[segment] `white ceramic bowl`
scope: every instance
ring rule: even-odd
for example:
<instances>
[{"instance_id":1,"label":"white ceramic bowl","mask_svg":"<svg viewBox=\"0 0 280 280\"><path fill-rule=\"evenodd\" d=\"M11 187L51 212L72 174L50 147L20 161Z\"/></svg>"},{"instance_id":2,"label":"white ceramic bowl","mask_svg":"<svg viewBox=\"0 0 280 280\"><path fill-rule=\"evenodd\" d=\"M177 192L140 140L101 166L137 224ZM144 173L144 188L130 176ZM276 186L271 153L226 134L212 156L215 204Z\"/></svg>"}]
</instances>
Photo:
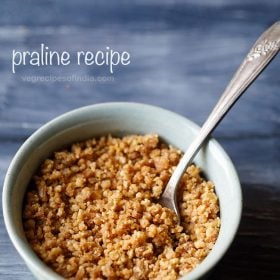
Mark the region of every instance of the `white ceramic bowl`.
<instances>
[{"instance_id":1,"label":"white ceramic bowl","mask_svg":"<svg viewBox=\"0 0 280 280\"><path fill-rule=\"evenodd\" d=\"M25 192L32 175L36 170L41 162L54 151L73 142L87 139L91 137L109 134L116 135L157 133L163 140L184 151L198 132L199 127L184 117L160 108L148 105L133 103L104 103L80 108L60 116L40 128L26 140L15 156L7 172L4 184L3 195L3 214L8 233L15 247L29 268L38 279L44 279L53 280L62 278L47 266L38 258L29 245L24 235L22 223L22 205ZM233 164L221 146L212 138L199 153L195 159L195 163L202 168L207 178L214 182L220 205L221 227L217 241L209 255L205 258L200 265L181 279L198 279L204 276L218 263L229 247L237 231L241 215L242 204L241 187Z\"/></svg>"}]
</instances>

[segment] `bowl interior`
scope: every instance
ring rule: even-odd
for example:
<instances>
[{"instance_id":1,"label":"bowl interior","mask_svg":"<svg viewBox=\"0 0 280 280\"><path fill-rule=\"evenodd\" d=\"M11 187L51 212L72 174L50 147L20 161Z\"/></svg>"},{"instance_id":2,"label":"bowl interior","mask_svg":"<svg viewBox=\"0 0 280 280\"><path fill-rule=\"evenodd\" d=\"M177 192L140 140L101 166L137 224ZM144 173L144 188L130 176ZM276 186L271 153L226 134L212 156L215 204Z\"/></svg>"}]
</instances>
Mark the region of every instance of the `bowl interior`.
<instances>
[{"instance_id":1,"label":"bowl interior","mask_svg":"<svg viewBox=\"0 0 280 280\"><path fill-rule=\"evenodd\" d=\"M41 162L54 151L76 141L80 141L92 137L109 134L119 136L126 134L138 134L157 133L162 140L184 151L189 145L199 130L198 126L185 118L164 109L147 105L131 103L103 103L74 110L55 119L42 127L31 136L22 146L11 163L5 179L3 194L3 209L6 226L11 239L17 249L31 270L42 279L62 279L39 260L30 248L25 238L22 226L22 204L25 192L32 175L36 170ZM218 239L213 249L203 262L183 279L197 279L210 270L223 255L231 243L238 227L241 213L241 194L239 181L232 163L222 148L215 140L211 139L208 144L203 147L195 159L195 163L202 168L207 178L214 182L216 192L219 198L221 214L221 227Z\"/></svg>"}]
</instances>

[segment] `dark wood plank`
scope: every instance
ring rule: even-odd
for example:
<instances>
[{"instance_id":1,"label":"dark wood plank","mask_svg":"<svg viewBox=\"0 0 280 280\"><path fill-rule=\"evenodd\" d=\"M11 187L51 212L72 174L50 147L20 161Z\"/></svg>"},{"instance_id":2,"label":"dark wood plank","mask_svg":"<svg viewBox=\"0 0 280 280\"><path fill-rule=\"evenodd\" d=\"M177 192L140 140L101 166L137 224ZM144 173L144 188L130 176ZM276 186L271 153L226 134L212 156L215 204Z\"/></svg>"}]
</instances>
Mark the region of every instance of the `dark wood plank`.
<instances>
[{"instance_id":1,"label":"dark wood plank","mask_svg":"<svg viewBox=\"0 0 280 280\"><path fill-rule=\"evenodd\" d=\"M272 186L262 185L249 185L243 184L244 206L242 221L237 236L228 252L220 263L213 272L211 279L227 279L231 280L236 279L267 279L276 280L280 278L280 272L279 268L280 258L280 210L279 206L280 196L280 189Z\"/></svg>"},{"instance_id":2,"label":"dark wood plank","mask_svg":"<svg viewBox=\"0 0 280 280\"><path fill-rule=\"evenodd\" d=\"M113 6L117 10L111 10L103 5L93 6L86 0L84 6L79 8L84 19L89 25L85 26L74 22L71 26L67 26L67 20L72 20L70 14L61 16L65 22L63 26L53 18L54 14L49 13L39 16L46 7L43 5L21 15L23 26L13 24L0 28L0 34L5 40L0 40L1 56L1 84L0 129L2 135L21 127L23 123L27 126L36 127L59 114L74 108L94 103L112 101L131 101L149 103L170 109L186 116L201 124L205 119L241 60L257 37L277 16L276 1L268 5L259 3L252 6L239 4L230 6L221 0L221 4L204 6L192 4L166 4L159 7L157 4L142 5L133 24L129 15L134 6L126 4L126 9ZM46 82L30 83L22 81L22 77L40 75L71 76L74 72L76 76L108 76L108 70L103 68L77 66L74 62L68 67L43 67L39 69L29 66L19 68L15 75L11 73L10 53L12 49L38 49L41 42L47 43L50 48L70 51L103 49L108 45L120 50L129 50L132 56L131 65L116 69L113 82L101 83L79 82ZM279 60L276 60L246 94L217 130L221 133L232 136L239 134L279 134L278 107L280 103L279 86ZM111 24L101 24L99 15L104 11L108 12L108 20ZM52 2L49 9L60 10L60 4ZM93 17L83 12L88 6L92 7ZM41 21L49 17L49 21L34 26L34 19ZM252 18L256 9L260 15L262 20ZM152 20L150 15L158 9L157 16ZM231 16L226 20L224 15L229 11ZM35 16L26 19L26 16L32 12ZM74 10L70 3L68 9ZM6 16L2 21L11 19ZM109 16L114 11L114 16ZM217 12L217 18L213 17Z\"/></svg>"}]
</instances>

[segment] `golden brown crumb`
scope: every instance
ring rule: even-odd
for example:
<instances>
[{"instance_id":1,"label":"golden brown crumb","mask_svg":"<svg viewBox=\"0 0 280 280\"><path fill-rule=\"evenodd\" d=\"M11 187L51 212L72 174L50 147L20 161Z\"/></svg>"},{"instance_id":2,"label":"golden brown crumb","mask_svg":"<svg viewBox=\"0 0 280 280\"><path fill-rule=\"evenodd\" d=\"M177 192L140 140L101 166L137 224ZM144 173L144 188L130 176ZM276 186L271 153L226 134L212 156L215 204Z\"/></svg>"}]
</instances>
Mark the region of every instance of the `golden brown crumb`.
<instances>
[{"instance_id":1,"label":"golden brown crumb","mask_svg":"<svg viewBox=\"0 0 280 280\"><path fill-rule=\"evenodd\" d=\"M179 151L160 142L157 135L132 135L121 138L114 138L110 136L93 139L72 145L70 149L57 152L49 159L45 160L34 177L34 182L27 191L23 215L23 220L26 236L33 249L44 262L65 278L80 279L176 279L181 275L186 274L201 262L208 254L216 241L220 226L218 199L214 191L214 185L201 177L199 168L193 165L188 168L181 181L179 204L182 217L181 227L177 222L175 213L156 202L161 194L181 156Z\"/></svg>"}]
</instances>

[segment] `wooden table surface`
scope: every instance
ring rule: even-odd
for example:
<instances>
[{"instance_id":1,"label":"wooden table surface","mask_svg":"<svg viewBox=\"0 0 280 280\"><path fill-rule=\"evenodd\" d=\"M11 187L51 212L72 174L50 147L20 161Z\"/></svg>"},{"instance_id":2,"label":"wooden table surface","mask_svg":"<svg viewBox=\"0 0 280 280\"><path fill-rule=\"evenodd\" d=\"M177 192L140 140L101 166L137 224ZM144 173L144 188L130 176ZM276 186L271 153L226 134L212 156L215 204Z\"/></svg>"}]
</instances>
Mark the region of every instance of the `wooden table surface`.
<instances>
[{"instance_id":1,"label":"wooden table surface","mask_svg":"<svg viewBox=\"0 0 280 280\"><path fill-rule=\"evenodd\" d=\"M28 136L43 124L62 113L84 105L112 101L133 101L157 105L179 113L201 124L205 119L245 54L263 30L280 18L280 0L241 0L185 1L181 0L93 1L56 1L52 0L8 1L2 0L0 10L0 181L2 186L7 168L16 151ZM280 279L280 120L280 57L278 57L247 92L220 125L214 134L233 160L241 180L244 198L244 208L240 228L231 248L215 269L210 279ZM117 68L113 76L109 75L107 69L72 64L67 67L38 67L34 66L18 67L15 75L11 70L11 54L13 49L24 50L37 50L42 42L59 51L99 50L108 46L121 51L125 50L131 52L131 65ZM34 279L11 243L6 232L1 211L0 220L0 279ZM63 82L25 82L24 77L48 76L68 77L72 75L109 80L102 82L69 81Z\"/></svg>"}]
</instances>

